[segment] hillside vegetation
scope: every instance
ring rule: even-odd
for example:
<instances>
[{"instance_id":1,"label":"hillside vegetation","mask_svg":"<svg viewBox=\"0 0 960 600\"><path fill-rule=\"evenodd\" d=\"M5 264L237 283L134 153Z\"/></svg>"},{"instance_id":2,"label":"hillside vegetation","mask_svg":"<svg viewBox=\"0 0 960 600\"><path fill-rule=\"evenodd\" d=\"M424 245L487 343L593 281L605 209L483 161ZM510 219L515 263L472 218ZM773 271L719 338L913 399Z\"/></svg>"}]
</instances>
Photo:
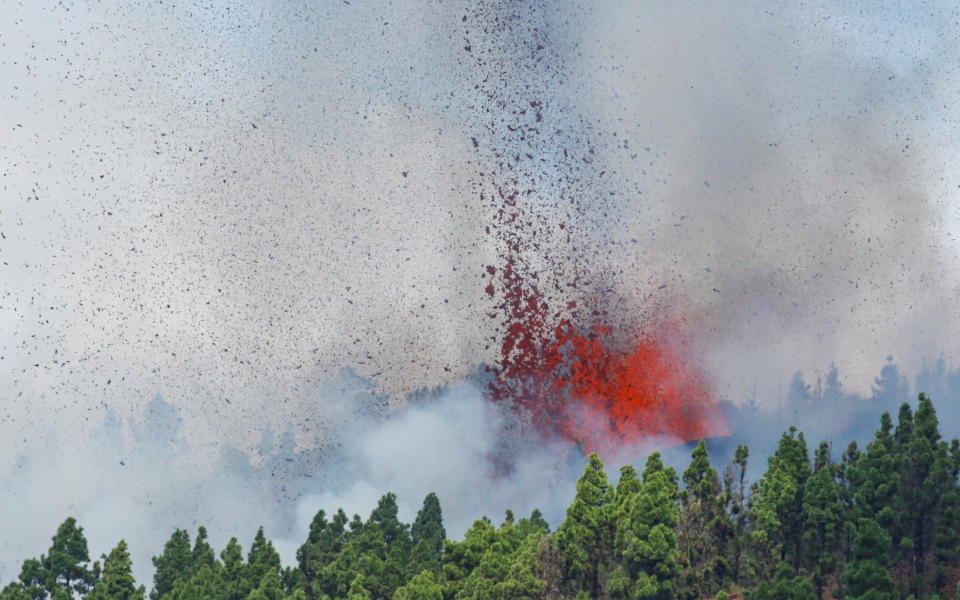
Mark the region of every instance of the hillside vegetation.
<instances>
[{"instance_id":1,"label":"hillside vegetation","mask_svg":"<svg viewBox=\"0 0 960 600\"><path fill-rule=\"evenodd\" d=\"M193 540L186 530L176 530L154 561L155 572L150 593L134 581L127 544L122 539L110 554L92 563L82 529L72 517L60 526L46 555L24 561L19 578L0 591L0 600L88 599L98 600L258 600L314 600L607 599L693 600L742 596L746 600L804 600L838 598L871 600L960 598L956 588L960 546L960 442L943 440L932 401L921 393L916 410L904 403L895 421L885 412L873 440L862 450L854 441L837 456L827 441L811 451L802 433L792 428L784 433L763 477L753 483L746 481L748 447L738 446L733 460L720 470L711 464L704 441L696 445L688 468L679 474L652 453L640 474L627 464L612 485L597 454L590 455L563 523L553 532L538 511L519 520L509 510L499 526L485 517L476 520L460 542L447 539L438 497L430 493L412 525L399 522L395 495L386 494L368 518L318 512L297 555L297 566L285 567L260 528L247 553L234 538L217 554L201 526Z\"/></svg>"}]
</instances>

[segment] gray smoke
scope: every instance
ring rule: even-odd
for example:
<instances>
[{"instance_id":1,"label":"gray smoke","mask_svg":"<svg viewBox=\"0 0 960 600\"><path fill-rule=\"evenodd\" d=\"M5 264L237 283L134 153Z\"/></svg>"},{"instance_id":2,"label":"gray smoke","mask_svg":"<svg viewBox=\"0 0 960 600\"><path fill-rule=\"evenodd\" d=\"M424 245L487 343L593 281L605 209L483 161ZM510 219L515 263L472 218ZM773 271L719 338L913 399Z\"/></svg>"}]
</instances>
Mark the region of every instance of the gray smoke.
<instances>
[{"instance_id":1,"label":"gray smoke","mask_svg":"<svg viewBox=\"0 0 960 600\"><path fill-rule=\"evenodd\" d=\"M108 552L121 538L129 541L137 579L149 584L152 576L151 556L159 554L174 528L208 527L213 545L220 549L234 536L248 549L258 526L264 526L286 564L296 564L295 553L309 532L309 524L320 508L331 514L340 508L366 519L386 490L397 493L401 519L412 523L424 497L433 491L441 500L446 525L452 537L461 537L473 520L485 514L497 519L509 508L527 514L539 507L554 523L562 520L583 455L569 455L569 448L523 444L522 453L511 459L509 472L498 470L491 460L505 439L505 416L483 400L476 384L455 386L392 416L375 410L386 398L375 393L371 382L345 371L317 391L317 401L325 408L315 414L324 421L326 442L311 449L297 449L292 424L277 432L271 423L253 456L224 443L217 448L217 460L206 472L198 473L192 464L194 455L207 451L199 440L186 437L178 411L159 396L148 403L142 422L121 422L111 410L90 436L84 454L74 455L64 452L55 433L46 438L44 446L22 456L0 487L0 526L5 532L0 569L5 579L16 577L23 559L46 552L53 532L66 515L76 516L85 530L94 558Z\"/></svg>"}]
</instances>

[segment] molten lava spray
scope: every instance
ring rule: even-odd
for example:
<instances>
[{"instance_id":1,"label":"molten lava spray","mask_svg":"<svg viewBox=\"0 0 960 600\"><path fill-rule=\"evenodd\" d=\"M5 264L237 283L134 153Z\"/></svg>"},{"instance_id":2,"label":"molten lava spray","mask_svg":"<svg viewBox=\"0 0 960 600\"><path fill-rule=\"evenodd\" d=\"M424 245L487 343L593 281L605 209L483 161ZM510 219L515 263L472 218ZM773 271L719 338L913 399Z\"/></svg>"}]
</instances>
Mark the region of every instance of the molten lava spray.
<instances>
[{"instance_id":1,"label":"molten lava spray","mask_svg":"<svg viewBox=\"0 0 960 600\"><path fill-rule=\"evenodd\" d=\"M514 189L507 193L498 186L497 194L482 199L493 203L493 223L487 229L502 249L502 267L488 266L483 276L491 280L485 290L495 301L495 311L488 316L500 319L501 346L490 388L489 400L506 403L545 440L558 438L579 444L585 451L607 455L642 452L645 443L657 440L686 441L729 434L722 415L713 402L709 384L697 362L680 320L661 309L644 319L635 313L606 309L612 302L596 292L608 288L605 271L590 264L566 221L554 224L536 195ZM575 200L566 204L564 216L574 221L584 221L580 203Z\"/></svg>"},{"instance_id":2,"label":"molten lava spray","mask_svg":"<svg viewBox=\"0 0 960 600\"><path fill-rule=\"evenodd\" d=\"M614 328L605 323L608 313L596 307L579 311L575 300L553 315L542 294L532 285L525 284L509 261L499 272L504 297L498 307L506 312L505 332L490 397L495 402L509 401L514 409L524 415L543 438L556 437L578 443L586 451L608 456L616 452L639 450L643 443L660 437L686 441L728 433L720 412L713 406L708 383L696 363L690 359L687 340L676 324L666 321L650 331L639 332L625 340L616 339ZM498 271L491 265L487 272L494 276ZM579 320L589 314L585 324ZM492 286L487 293L497 293Z\"/></svg>"},{"instance_id":3,"label":"molten lava spray","mask_svg":"<svg viewBox=\"0 0 960 600\"><path fill-rule=\"evenodd\" d=\"M497 263L486 267L486 293L493 299L491 317L497 325L490 344L501 348L490 369L496 377L490 386L489 400L510 405L526 428L532 428L544 439L563 439L606 455L639 448L658 438L686 441L725 433L719 412L713 410L711 389L686 336L677 301L655 284L645 293L623 287L622 267L608 259L616 245L624 257L624 241L610 236L623 202L646 201L637 192L628 195L614 172L608 173L597 159L612 146L626 148L615 132L602 132L579 111L576 99L565 93L570 72L564 56L577 50L568 40L551 36L552 12L538 9L531 14L497 2L480 2L462 18L467 41L464 68L477 73L475 105L483 130L470 139L482 167L475 182L486 217L485 228L497 255Z\"/></svg>"}]
</instances>

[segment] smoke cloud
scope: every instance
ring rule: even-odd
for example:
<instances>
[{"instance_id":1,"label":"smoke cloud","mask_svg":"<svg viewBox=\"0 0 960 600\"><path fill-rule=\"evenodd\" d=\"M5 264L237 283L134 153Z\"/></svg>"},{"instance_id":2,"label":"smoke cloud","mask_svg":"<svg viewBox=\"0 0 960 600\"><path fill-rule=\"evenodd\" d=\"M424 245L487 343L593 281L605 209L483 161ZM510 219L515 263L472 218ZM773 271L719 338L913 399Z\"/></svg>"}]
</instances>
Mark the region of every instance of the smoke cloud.
<instances>
[{"instance_id":1,"label":"smoke cloud","mask_svg":"<svg viewBox=\"0 0 960 600\"><path fill-rule=\"evenodd\" d=\"M227 445L219 447L219 460L207 473L197 474L190 469L191 457L202 450L185 437L177 411L159 397L148 404L143 424L121 423L112 412L94 431L85 453L75 457L63 452L55 435L48 438L45 446L23 455L0 489L0 525L6 533L1 568L7 578L17 575L22 558L45 553L53 532L65 514L75 515L86 531L94 558L108 552L122 538L131 545L135 574L141 582L152 581L151 556L159 554L174 528L207 527L215 547L221 548L234 536L247 548L261 524L287 564L296 564L296 551L309 533L309 524L320 508L333 515L339 508L366 519L386 490L397 493L401 519L412 522L425 496L433 491L440 498L450 537L460 537L479 516L501 517L508 508L526 514L539 507L553 523L561 521L584 455L562 446L548 447L529 443L513 444L510 473L497 471L492 459L511 441L507 426L510 417L484 401L476 384L461 384L385 419L369 409L372 383L346 371L332 381L318 398L338 424L320 448L296 452L291 427L278 439L269 427L254 457ZM126 446L121 438L126 424L134 440Z\"/></svg>"}]
</instances>

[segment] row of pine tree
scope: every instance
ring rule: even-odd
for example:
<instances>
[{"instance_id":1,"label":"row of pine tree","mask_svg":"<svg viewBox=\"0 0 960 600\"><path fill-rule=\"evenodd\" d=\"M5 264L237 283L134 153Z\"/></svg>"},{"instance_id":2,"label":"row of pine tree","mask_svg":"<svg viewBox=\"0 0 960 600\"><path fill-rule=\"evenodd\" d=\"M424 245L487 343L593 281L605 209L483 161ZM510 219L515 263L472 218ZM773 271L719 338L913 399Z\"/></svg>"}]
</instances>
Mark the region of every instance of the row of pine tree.
<instances>
[{"instance_id":1,"label":"row of pine tree","mask_svg":"<svg viewBox=\"0 0 960 600\"><path fill-rule=\"evenodd\" d=\"M916 413L905 403L896 423L885 413L873 440L862 451L854 441L836 460L826 441L810 453L803 434L793 429L783 435L763 477L753 483L746 481L748 448L739 446L732 461L720 472L712 465L703 441L693 450L691 465L680 475L652 453L640 475L630 464L621 468L616 484L611 484L597 455L590 455L563 523L553 533L539 511L518 520L509 510L499 527L485 517L474 522L462 541L446 540L439 499L430 493L412 525L399 521L395 495L386 494L367 520L339 511L330 518L321 510L312 521L308 538L297 552L297 567L285 567L261 528L246 555L235 538L217 556L202 526L192 542L187 531L177 529L153 563L155 570L149 600L348 600L675 599L811 600L826 598L869 600L957 598L960 544L960 442L942 440L933 403L921 393ZM144 600L147 591L135 582L125 541L92 565L83 531L72 517L60 526L47 555L25 561L18 579L0 591L0 600L90 599L95 600Z\"/></svg>"}]
</instances>

